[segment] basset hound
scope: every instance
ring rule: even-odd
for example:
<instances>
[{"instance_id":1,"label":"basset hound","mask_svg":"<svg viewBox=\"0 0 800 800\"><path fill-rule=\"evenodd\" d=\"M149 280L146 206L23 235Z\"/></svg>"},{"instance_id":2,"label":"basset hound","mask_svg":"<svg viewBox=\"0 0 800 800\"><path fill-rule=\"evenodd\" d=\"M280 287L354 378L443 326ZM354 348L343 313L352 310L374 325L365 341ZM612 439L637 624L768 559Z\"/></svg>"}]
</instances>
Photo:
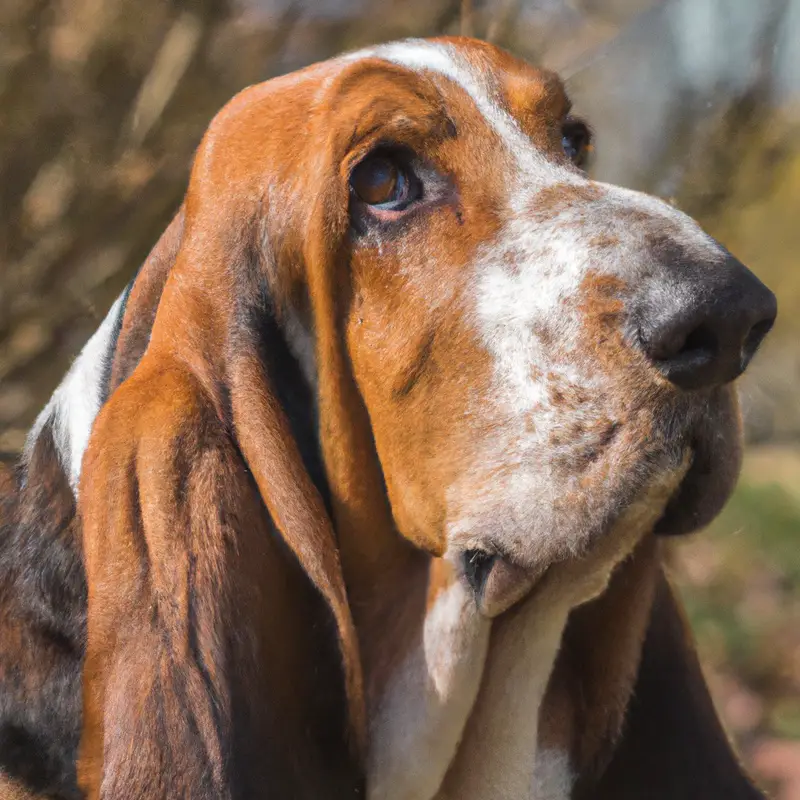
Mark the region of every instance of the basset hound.
<instances>
[{"instance_id":1,"label":"basset hound","mask_svg":"<svg viewBox=\"0 0 800 800\"><path fill-rule=\"evenodd\" d=\"M740 425L733 382L774 323L776 299L747 269L680 211L650 196L590 180L581 168L590 137L558 78L479 40L443 38L376 45L243 90L213 120L197 152L184 202L154 250L73 365L33 428L17 474L6 477L0 517L0 766L7 794L67 799L368 798L372 800L501 800L761 798L738 764L715 713L683 617L662 565L659 535L694 532L715 516L733 488L740 462Z\"/></svg>"}]
</instances>

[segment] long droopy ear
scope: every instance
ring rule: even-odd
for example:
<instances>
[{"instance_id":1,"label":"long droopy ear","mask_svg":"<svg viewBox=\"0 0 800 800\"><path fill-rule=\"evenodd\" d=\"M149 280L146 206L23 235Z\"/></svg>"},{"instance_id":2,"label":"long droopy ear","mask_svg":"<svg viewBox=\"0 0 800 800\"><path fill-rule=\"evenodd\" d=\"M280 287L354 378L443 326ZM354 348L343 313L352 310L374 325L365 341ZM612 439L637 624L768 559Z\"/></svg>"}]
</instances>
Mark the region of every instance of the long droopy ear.
<instances>
[{"instance_id":1,"label":"long droopy ear","mask_svg":"<svg viewBox=\"0 0 800 800\"><path fill-rule=\"evenodd\" d=\"M619 741L609 764L597 783L588 781L575 796L593 800L632 800L646 797L655 800L706 800L710 798L724 798L732 800L752 800L765 797L751 783L734 754L713 706L683 614L665 575L660 572L637 676Z\"/></svg>"},{"instance_id":2,"label":"long droopy ear","mask_svg":"<svg viewBox=\"0 0 800 800\"><path fill-rule=\"evenodd\" d=\"M260 251L263 216L270 213L266 184L290 182L290 155L302 140L306 118L297 113L293 121L280 114L281 98L264 86L247 90L221 112L199 150L187 196L180 248L162 294L147 351L135 371L115 392L97 419L84 461L80 497L89 599L87 653L84 668L84 717L79 768L81 783L89 798L217 797L353 797L361 791L365 720L360 658L334 532L322 495L306 468L277 384L288 376L270 374L269 363L283 347ZM302 103L302 90L287 88L294 108Z\"/></svg>"},{"instance_id":3,"label":"long droopy ear","mask_svg":"<svg viewBox=\"0 0 800 800\"><path fill-rule=\"evenodd\" d=\"M397 631L423 625L425 595L408 590L413 580L427 580L428 556L413 546L396 531L368 411L354 376L347 347L347 323L357 321L360 298L346 263L350 223L346 158L352 142L383 126L398 113L396 100L384 103L374 98L394 98L408 76L382 62L364 59L348 67L326 87L327 102L318 108L315 133L320 143L308 173L316 176L313 205L304 219L302 253L315 341L319 440L345 579L358 636L368 705L380 694L387 668L404 650L409 641ZM380 593L375 592L376 580L380 580Z\"/></svg>"}]
</instances>

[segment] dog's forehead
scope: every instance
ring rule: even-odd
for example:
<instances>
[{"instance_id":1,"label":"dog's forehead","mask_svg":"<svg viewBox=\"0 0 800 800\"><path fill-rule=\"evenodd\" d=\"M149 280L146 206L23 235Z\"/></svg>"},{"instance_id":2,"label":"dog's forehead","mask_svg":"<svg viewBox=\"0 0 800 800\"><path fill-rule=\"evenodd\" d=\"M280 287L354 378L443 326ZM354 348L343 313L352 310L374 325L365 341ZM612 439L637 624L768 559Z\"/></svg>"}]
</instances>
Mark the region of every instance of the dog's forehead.
<instances>
[{"instance_id":1,"label":"dog's forehead","mask_svg":"<svg viewBox=\"0 0 800 800\"><path fill-rule=\"evenodd\" d=\"M340 62L348 63L368 58L380 59L422 75L444 78L465 92L494 131L510 144L525 148L530 146L530 136L520 123L527 115L534 114L544 121L560 121L570 109L570 103L563 84L555 74L532 66L491 45L481 42L456 38L435 40L411 39L384 44L351 53L339 58Z\"/></svg>"}]
</instances>

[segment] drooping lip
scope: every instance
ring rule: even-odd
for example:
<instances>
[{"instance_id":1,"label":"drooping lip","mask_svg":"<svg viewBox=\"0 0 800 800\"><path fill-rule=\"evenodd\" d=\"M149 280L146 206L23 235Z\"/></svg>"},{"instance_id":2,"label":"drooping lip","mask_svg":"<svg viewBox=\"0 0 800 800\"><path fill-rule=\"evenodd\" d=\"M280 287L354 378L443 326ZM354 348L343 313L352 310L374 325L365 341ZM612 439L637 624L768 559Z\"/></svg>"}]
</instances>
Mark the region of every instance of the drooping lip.
<instances>
[{"instance_id":1,"label":"drooping lip","mask_svg":"<svg viewBox=\"0 0 800 800\"><path fill-rule=\"evenodd\" d=\"M686 467L679 483L674 485L659 517L649 523L647 530L658 535L678 535L693 532L706 526L718 515L735 486L741 462L741 442L736 395L728 386L703 395L683 396L662 419L659 438L666 449L653 451L652 455L663 453L665 457L664 468L670 470L668 463L682 461ZM496 519L489 516L472 529L486 531L487 537L471 536L463 542L460 554L460 572L474 594L479 611L486 616L496 616L536 589L546 573L560 563L578 558L585 547L607 535L624 509L634 500L637 493L635 479L630 491L624 491L617 498L620 504L607 505L608 516L597 517L590 533L583 531L582 544L576 539L568 541L556 534L560 526L539 529L539 537L552 530L554 547L537 548L540 556L549 551L549 558L529 559L519 537L506 541L501 530L488 534ZM653 468L656 463L646 457L643 462Z\"/></svg>"},{"instance_id":2,"label":"drooping lip","mask_svg":"<svg viewBox=\"0 0 800 800\"><path fill-rule=\"evenodd\" d=\"M698 493L698 488L701 484L704 458L699 453L698 443L694 441L691 448L692 458L691 465L679 488L671 498L654 528L654 532L658 535L682 535L692 532L703 525L697 520L698 509L702 507Z\"/></svg>"},{"instance_id":3,"label":"drooping lip","mask_svg":"<svg viewBox=\"0 0 800 800\"><path fill-rule=\"evenodd\" d=\"M709 525L718 515L729 498L735 486L741 463L740 450L731 447L724 453L716 453L701 441L695 441L692 447L692 462L689 470L654 527L654 533L661 536L676 536L694 533Z\"/></svg>"},{"instance_id":4,"label":"drooping lip","mask_svg":"<svg viewBox=\"0 0 800 800\"><path fill-rule=\"evenodd\" d=\"M478 610L484 616L491 618L498 616L535 591L545 575L562 563L563 557L535 565L519 563L511 556L496 548L494 543L487 543L487 549L476 547L460 551L461 573L473 592ZM718 514L728 497L735 481L724 475L721 481L708 480L716 474L714 467L717 460L704 443L699 441L692 446L684 449L690 460L688 470L668 501L662 514L649 530L658 535L688 533L706 525ZM602 536L610 535L606 528L613 528L614 523L609 521L597 535ZM564 558L581 558L579 553ZM651 535L644 530L641 535Z\"/></svg>"},{"instance_id":5,"label":"drooping lip","mask_svg":"<svg viewBox=\"0 0 800 800\"><path fill-rule=\"evenodd\" d=\"M487 617L495 617L515 604L529 593L547 570L549 565L536 569L518 565L508 557L500 554L476 549L461 552L461 564L464 577L474 594L477 607L481 614Z\"/></svg>"},{"instance_id":6,"label":"drooping lip","mask_svg":"<svg viewBox=\"0 0 800 800\"><path fill-rule=\"evenodd\" d=\"M720 512L732 493L738 479L742 461L742 430L736 389L729 384L704 395L699 395L695 409L701 408L701 413L696 415L688 433L687 443L692 455L692 460L688 471L654 528L655 533L662 536L691 534L709 525Z\"/></svg>"}]
</instances>

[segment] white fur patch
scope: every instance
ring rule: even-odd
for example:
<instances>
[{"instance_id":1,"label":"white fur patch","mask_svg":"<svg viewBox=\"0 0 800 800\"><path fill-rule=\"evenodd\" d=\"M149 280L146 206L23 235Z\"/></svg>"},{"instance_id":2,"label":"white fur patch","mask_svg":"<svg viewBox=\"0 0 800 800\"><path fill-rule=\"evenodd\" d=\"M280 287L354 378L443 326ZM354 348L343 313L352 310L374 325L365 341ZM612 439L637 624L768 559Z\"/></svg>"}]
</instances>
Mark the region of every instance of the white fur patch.
<instances>
[{"instance_id":1,"label":"white fur patch","mask_svg":"<svg viewBox=\"0 0 800 800\"><path fill-rule=\"evenodd\" d=\"M38 417L28 435L25 448L25 457L29 458L37 438L48 421L52 421L56 449L63 468L67 473L71 487L77 496L82 461L94 421L100 409L103 390L102 381L105 375L113 344L114 333L123 309L123 294L114 303L102 323L86 344Z\"/></svg>"},{"instance_id":2,"label":"white fur patch","mask_svg":"<svg viewBox=\"0 0 800 800\"><path fill-rule=\"evenodd\" d=\"M454 47L443 43L437 43L416 39L402 41L386 44L352 54L351 58L377 57L418 72L429 71L442 75L452 81L466 91L491 126L502 136L508 136L513 129L519 130L514 120L499 107L491 98L487 83L465 61Z\"/></svg>"},{"instance_id":3,"label":"white fur patch","mask_svg":"<svg viewBox=\"0 0 800 800\"><path fill-rule=\"evenodd\" d=\"M539 710L574 599L568 592L556 602L541 602L535 596L513 615L495 620L482 686L453 765L445 780L440 800L541 800L532 790L537 784L536 766Z\"/></svg>"},{"instance_id":4,"label":"white fur patch","mask_svg":"<svg viewBox=\"0 0 800 800\"><path fill-rule=\"evenodd\" d=\"M439 595L425 621L422 640L395 672L372 720L368 769L367 796L369 800L430 800L437 792L456 751L467 718L477 694L489 639L490 621L478 615L472 593L459 580Z\"/></svg>"},{"instance_id":5,"label":"white fur patch","mask_svg":"<svg viewBox=\"0 0 800 800\"><path fill-rule=\"evenodd\" d=\"M316 392L318 379L316 365L315 339L312 333L305 327L300 318L292 309L287 309L284 313L284 331L289 350L298 362L309 387Z\"/></svg>"},{"instance_id":6,"label":"white fur patch","mask_svg":"<svg viewBox=\"0 0 800 800\"><path fill-rule=\"evenodd\" d=\"M544 749L537 752L534 768L533 786L530 793L531 800L569 800L575 777L570 764L568 752L557 749Z\"/></svg>"},{"instance_id":7,"label":"white fur patch","mask_svg":"<svg viewBox=\"0 0 800 800\"><path fill-rule=\"evenodd\" d=\"M550 220L538 220L533 213L537 193L553 185L537 183L539 176L530 176L527 191L516 194L513 206L526 194L528 205L513 212L499 240L486 246L475 267L477 320L484 342L495 358L497 381L503 388L501 395L515 414L546 413L549 409L542 373L558 374L566 383L592 389L603 378L595 364L586 365L586 355L580 352L577 339L583 316L575 306L582 280L591 272L611 275L635 284L637 267L648 266L640 247L640 229L632 228L625 218L614 220L615 210L638 211L673 224L672 240L708 259L720 256L720 248L695 225L694 221L657 199L609 185L592 184L598 195L591 208L579 201ZM611 231L619 239L617 246L604 253L591 246L592 238ZM547 326L551 342L544 347L536 327ZM559 185L577 185L573 175L569 182L559 181ZM549 427L538 416L540 429Z\"/></svg>"},{"instance_id":8,"label":"white fur patch","mask_svg":"<svg viewBox=\"0 0 800 800\"><path fill-rule=\"evenodd\" d=\"M537 334L536 325L546 323L552 328L561 354L574 350L579 320L572 314L564 314L564 302L573 296L590 265L590 253L585 236L577 236L569 232L532 226L515 218L509 223L502 242L487 250L485 260L476 270L479 277L476 293L477 313L484 343L495 358L497 381L503 385L503 396L517 415L543 409L549 404L545 395L546 384L531 366L560 371L569 382L587 383L587 376L580 374L577 363L570 358L553 359ZM518 254L513 270L505 266L501 259L512 252Z\"/></svg>"},{"instance_id":9,"label":"white fur patch","mask_svg":"<svg viewBox=\"0 0 800 800\"><path fill-rule=\"evenodd\" d=\"M358 51L343 57L346 61L372 57L379 58L418 72L433 72L450 80L467 93L492 130L502 139L509 155L516 159L518 169L524 172L534 170L548 173L552 180L570 181L575 179L574 173L556 165L535 148L514 117L503 109L495 97L490 84L481 73L462 56L456 46L440 42L432 42L419 39L408 39Z\"/></svg>"}]
</instances>

